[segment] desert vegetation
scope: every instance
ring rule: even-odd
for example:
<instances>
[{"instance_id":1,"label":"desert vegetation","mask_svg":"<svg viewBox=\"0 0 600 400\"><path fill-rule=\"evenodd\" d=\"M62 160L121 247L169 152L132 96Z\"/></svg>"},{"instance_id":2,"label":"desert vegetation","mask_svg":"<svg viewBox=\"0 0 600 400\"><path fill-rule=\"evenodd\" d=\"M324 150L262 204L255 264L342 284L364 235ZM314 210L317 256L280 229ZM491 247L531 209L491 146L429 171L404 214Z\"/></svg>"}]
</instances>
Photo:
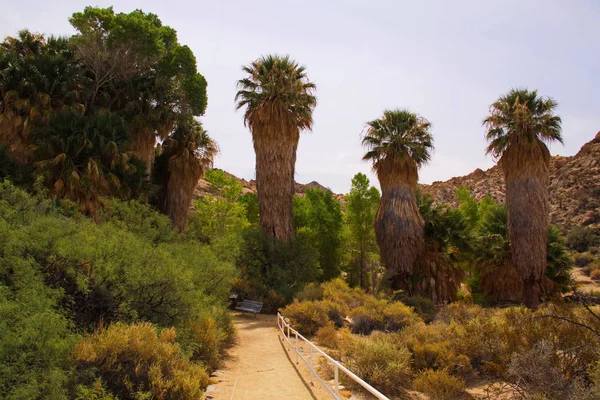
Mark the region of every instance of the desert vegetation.
<instances>
[{"instance_id":1,"label":"desert vegetation","mask_svg":"<svg viewBox=\"0 0 600 400\"><path fill-rule=\"evenodd\" d=\"M304 66L286 55L262 55L242 68L233 101L251 135L256 159L256 191L245 191L239 179L212 166L220 147L201 124L207 105L206 80L197 69L195 56L157 16L140 10L116 14L112 8L87 7L68 19L76 32L72 37L46 36L24 30L0 43L0 397L10 399L198 399L211 381L210 374L221 365L222 353L235 335L226 301L231 293L263 303L264 312L282 312L301 333L311 337L359 375L390 396L411 396L415 390L435 399L461 399L479 387L487 398L548 399L595 399L600 397L600 319L596 294L581 295L570 276L573 264L592 281L600 281L600 236L591 213L587 225L567 229L549 224L549 142L563 142L556 101L527 89L513 89L492 103L482 129L505 180L505 204L460 186L449 205L418 190L419 169L432 159L434 136L433 123L409 109L392 109L365 123L362 132L363 158L377 175L381 192L361 172L352 177L350 193L342 196L316 186L294 194L295 161L301 133L312 129L317 87Z\"/></svg>"}]
</instances>

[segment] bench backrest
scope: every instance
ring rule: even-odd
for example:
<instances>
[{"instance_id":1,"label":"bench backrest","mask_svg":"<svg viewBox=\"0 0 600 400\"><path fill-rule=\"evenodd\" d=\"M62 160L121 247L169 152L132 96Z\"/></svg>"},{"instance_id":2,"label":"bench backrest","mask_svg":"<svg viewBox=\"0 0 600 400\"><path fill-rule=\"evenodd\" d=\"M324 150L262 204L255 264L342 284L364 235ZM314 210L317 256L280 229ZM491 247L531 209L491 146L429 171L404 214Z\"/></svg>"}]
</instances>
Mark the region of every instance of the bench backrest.
<instances>
[{"instance_id":1,"label":"bench backrest","mask_svg":"<svg viewBox=\"0 0 600 400\"><path fill-rule=\"evenodd\" d=\"M239 303L238 307L242 307L246 308L259 310L262 308L263 304L263 303L255 301L248 300L244 300L240 303Z\"/></svg>"}]
</instances>

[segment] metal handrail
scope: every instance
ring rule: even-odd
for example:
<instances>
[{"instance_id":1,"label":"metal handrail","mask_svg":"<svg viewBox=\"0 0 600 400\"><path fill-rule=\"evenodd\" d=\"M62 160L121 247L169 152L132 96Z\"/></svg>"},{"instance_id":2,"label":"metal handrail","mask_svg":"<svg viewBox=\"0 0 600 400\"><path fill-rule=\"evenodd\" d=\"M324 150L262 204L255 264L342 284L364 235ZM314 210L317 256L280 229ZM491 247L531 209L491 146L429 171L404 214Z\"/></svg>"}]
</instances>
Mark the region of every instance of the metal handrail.
<instances>
[{"instance_id":1,"label":"metal handrail","mask_svg":"<svg viewBox=\"0 0 600 400\"><path fill-rule=\"evenodd\" d=\"M307 366L311 372L310 379L311 385L313 375L335 399L341 399L339 388L339 370L343 372L353 380L359 384L366 390L381 400L388 400L390 399L381 393L355 374L338 361L334 359L319 348L291 327L282 315L278 311L277 316L278 326L283 335L288 345L288 350L293 349L296 354L296 365L300 358ZM332 389L318 374L313 367L313 352L315 351L327 359L334 368L335 390ZM310 347L310 353L309 357L310 363L300 353L298 346L299 339L303 340ZM292 334L295 336L295 347L290 339Z\"/></svg>"}]
</instances>

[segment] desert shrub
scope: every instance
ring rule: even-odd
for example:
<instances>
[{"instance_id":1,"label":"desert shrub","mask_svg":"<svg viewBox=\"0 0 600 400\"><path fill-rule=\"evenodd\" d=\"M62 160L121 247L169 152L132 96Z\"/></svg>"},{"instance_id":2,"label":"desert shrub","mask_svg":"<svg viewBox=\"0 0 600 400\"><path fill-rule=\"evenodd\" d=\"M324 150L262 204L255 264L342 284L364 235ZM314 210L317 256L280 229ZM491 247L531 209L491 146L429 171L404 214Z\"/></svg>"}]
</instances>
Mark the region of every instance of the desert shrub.
<instances>
[{"instance_id":1,"label":"desert shrub","mask_svg":"<svg viewBox=\"0 0 600 400\"><path fill-rule=\"evenodd\" d=\"M411 308L400 302L395 302L389 303L387 300L371 298L361 306L351 311L352 321L351 328L353 333L366 334L370 334L373 330L388 331L397 331L405 327L420 321L419 317Z\"/></svg>"},{"instance_id":2,"label":"desert shrub","mask_svg":"<svg viewBox=\"0 0 600 400\"><path fill-rule=\"evenodd\" d=\"M429 369L423 371L416 376L413 382L413 388L418 391L425 393L432 400L455 400L460 398L463 396L466 385L465 381L462 378L454 376L443 370L433 370Z\"/></svg>"},{"instance_id":3,"label":"desert shrub","mask_svg":"<svg viewBox=\"0 0 600 400\"><path fill-rule=\"evenodd\" d=\"M564 375L560 369L559 364L560 360L556 350L551 343L544 341L539 342L530 350L520 354L515 354L511 359L508 371L508 375L519 389L531 395L537 394L552 399L559 398L564 399L569 398L573 390L573 386L574 382Z\"/></svg>"},{"instance_id":4,"label":"desert shrub","mask_svg":"<svg viewBox=\"0 0 600 400\"><path fill-rule=\"evenodd\" d=\"M321 285L315 282L311 282L306 285L296 294L295 299L299 301L315 301L322 300L324 291Z\"/></svg>"},{"instance_id":5,"label":"desert shrub","mask_svg":"<svg viewBox=\"0 0 600 400\"><path fill-rule=\"evenodd\" d=\"M592 261L592 258L586 255L579 255L574 258L574 262L576 266L581 267L585 267L589 265Z\"/></svg>"},{"instance_id":6,"label":"desert shrub","mask_svg":"<svg viewBox=\"0 0 600 400\"><path fill-rule=\"evenodd\" d=\"M356 308L364 304L367 299L373 299L373 297L369 295L363 290L359 288L350 288L346 282L342 278L338 278L321 284L323 292L323 298L342 304L351 309Z\"/></svg>"},{"instance_id":7,"label":"desert shrub","mask_svg":"<svg viewBox=\"0 0 600 400\"><path fill-rule=\"evenodd\" d=\"M296 302L289 305L280 311L282 315L290 319L291 326L302 334L311 336L315 334L319 328L326 326L330 323L327 313L327 309L322 304L322 302L314 301L306 301L302 302Z\"/></svg>"},{"instance_id":8,"label":"desert shrub","mask_svg":"<svg viewBox=\"0 0 600 400\"><path fill-rule=\"evenodd\" d=\"M586 252L590 247L598 245L600 242L600 238L596 235L594 231L588 227L582 227L578 226L572 229L568 234L566 239L566 243L569 248L576 251L580 252Z\"/></svg>"},{"instance_id":9,"label":"desert shrub","mask_svg":"<svg viewBox=\"0 0 600 400\"><path fill-rule=\"evenodd\" d=\"M190 356L190 360L200 362L213 371L219 367L219 353L227 337L226 333L218 329L217 325L214 319L210 317L197 321L189 321L183 328L179 330L178 341Z\"/></svg>"},{"instance_id":10,"label":"desert shrub","mask_svg":"<svg viewBox=\"0 0 600 400\"><path fill-rule=\"evenodd\" d=\"M408 306L413 308L416 313L426 322L430 322L434 320L437 311L434 302L430 298L419 296L412 296L401 299L402 303Z\"/></svg>"},{"instance_id":11,"label":"desert shrub","mask_svg":"<svg viewBox=\"0 0 600 400\"><path fill-rule=\"evenodd\" d=\"M595 269L591 270L590 275L590 277L594 280L600 280L600 268Z\"/></svg>"},{"instance_id":12,"label":"desert shrub","mask_svg":"<svg viewBox=\"0 0 600 400\"><path fill-rule=\"evenodd\" d=\"M464 323L474 318L483 317L486 313L485 309L478 305L468 302L455 302L441 308L435 319L444 322L448 324L455 320L460 323Z\"/></svg>"},{"instance_id":13,"label":"desert shrub","mask_svg":"<svg viewBox=\"0 0 600 400\"><path fill-rule=\"evenodd\" d=\"M74 392L74 400L117 400L108 390L100 378L89 385L77 385Z\"/></svg>"},{"instance_id":14,"label":"desert shrub","mask_svg":"<svg viewBox=\"0 0 600 400\"><path fill-rule=\"evenodd\" d=\"M337 331L333 325L329 324L318 329L316 333L317 342L322 346L325 346L333 350L337 350L339 346L339 339Z\"/></svg>"},{"instance_id":15,"label":"desert shrub","mask_svg":"<svg viewBox=\"0 0 600 400\"><path fill-rule=\"evenodd\" d=\"M91 335L86 336L75 345L71 356L80 380L89 386L101 378L112 394L121 399L155 398L170 399L198 399L209 384L209 378L203 366L194 363L185 358L175 340L175 330L171 328L159 332L151 323L142 323L130 325L115 323L106 328L101 328Z\"/></svg>"},{"instance_id":16,"label":"desert shrub","mask_svg":"<svg viewBox=\"0 0 600 400\"><path fill-rule=\"evenodd\" d=\"M416 324L408 327L401 332L399 338L405 344L412 354L413 369L417 371L428 369L445 369L454 374L464 376L468 376L472 370L470 360L466 355L457 353L453 348L451 340L449 336L450 330L447 324L440 322L435 322L427 325L423 324Z\"/></svg>"},{"instance_id":17,"label":"desert shrub","mask_svg":"<svg viewBox=\"0 0 600 400\"><path fill-rule=\"evenodd\" d=\"M344 356L342 360L352 371L378 389L387 393L398 393L409 384L411 373L410 359L411 355L407 348L396 340L392 335L377 334L369 337L360 337L345 341L343 351Z\"/></svg>"}]
</instances>

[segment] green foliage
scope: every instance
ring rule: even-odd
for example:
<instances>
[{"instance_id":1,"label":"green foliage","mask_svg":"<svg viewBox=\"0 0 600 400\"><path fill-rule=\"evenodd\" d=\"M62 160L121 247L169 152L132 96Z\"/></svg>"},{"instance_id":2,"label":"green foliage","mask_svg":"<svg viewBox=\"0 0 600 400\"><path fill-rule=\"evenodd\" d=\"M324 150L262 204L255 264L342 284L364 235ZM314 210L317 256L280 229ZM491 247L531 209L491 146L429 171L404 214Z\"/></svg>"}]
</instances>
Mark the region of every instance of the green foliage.
<instances>
[{"instance_id":1,"label":"green foliage","mask_svg":"<svg viewBox=\"0 0 600 400\"><path fill-rule=\"evenodd\" d=\"M156 328L148 323L142 323L130 325L115 323L106 328L100 328L94 334L86 336L76 344L71 355L81 381L89 381L90 386L100 378L113 394L122 399L154 398L158 397L166 399L198 399L209 384L209 378L203 366L194 363L185 358L175 340L176 334L173 328L158 332Z\"/></svg>"},{"instance_id":2,"label":"green foliage","mask_svg":"<svg viewBox=\"0 0 600 400\"><path fill-rule=\"evenodd\" d=\"M324 191L319 189L307 189L304 197L295 197L294 202L294 211L295 225L297 230L303 230L310 239L319 253L319 263L322 271L321 280L326 281L338 277L340 273L341 253L341 232L343 219L339 202L333 196L331 190Z\"/></svg>"},{"instance_id":3,"label":"green foliage","mask_svg":"<svg viewBox=\"0 0 600 400\"><path fill-rule=\"evenodd\" d=\"M390 302L380 299L370 299L361 306L351 311L352 322L351 329L353 333L368 334L375 330L390 332L396 332L406 327L421 321L418 315L414 313L413 309L400 302Z\"/></svg>"},{"instance_id":4,"label":"green foliage","mask_svg":"<svg viewBox=\"0 0 600 400\"><path fill-rule=\"evenodd\" d=\"M574 250L581 253L589 250L589 248L600 244L600 238L596 235L594 231L588 227L583 227L577 226L572 229L568 234L566 240L567 247L572 250Z\"/></svg>"},{"instance_id":5,"label":"green foliage","mask_svg":"<svg viewBox=\"0 0 600 400\"><path fill-rule=\"evenodd\" d=\"M378 389L388 393L400 393L402 389L408 386L411 374L411 355L407 348L403 345L394 340L394 338L386 335L375 335L367 338L353 337L344 347L342 361L355 373Z\"/></svg>"},{"instance_id":6,"label":"green foliage","mask_svg":"<svg viewBox=\"0 0 600 400\"><path fill-rule=\"evenodd\" d=\"M347 197L346 222L349 232L348 248L349 258L349 281L352 286L359 286L364 289L369 288L369 283L374 284L375 276L374 265L378 255L378 249L375 238L374 225L374 220L380 197L379 191L371 185L365 174L357 173L352 179L352 186Z\"/></svg>"},{"instance_id":7,"label":"green foliage","mask_svg":"<svg viewBox=\"0 0 600 400\"><path fill-rule=\"evenodd\" d=\"M5 181L0 183L0 333L3 338L0 348L0 393L7 398L65 398L67 391L73 397L107 399L114 394L112 385L122 385L124 381L97 381L98 377L80 376L69 378L69 362L67 357L75 338L73 331L92 331L100 325L128 321L151 321L164 328L175 326L181 330L185 353L213 368L218 363L217 354L232 332L231 322L222 308L236 274L233 264L224 260L215 247L186 240L171 229L165 217L137 202L124 203L113 199L97 224L78 213L71 204L29 195Z\"/></svg>"},{"instance_id":8,"label":"green foliage","mask_svg":"<svg viewBox=\"0 0 600 400\"><path fill-rule=\"evenodd\" d=\"M429 369L418 374L413 382L413 388L428 395L431 400L453 400L461 397L464 392L466 385L464 380L458 377L453 376L444 370L438 370L436 371Z\"/></svg>"},{"instance_id":9,"label":"green foliage","mask_svg":"<svg viewBox=\"0 0 600 400\"><path fill-rule=\"evenodd\" d=\"M234 286L235 290L247 298L265 303L262 308L266 311L274 311L290 302L297 291L309 282L315 281L322 274L319 268L318 253L311 242L310 236L299 232L294 240L288 244L282 242L274 238L269 237L259 230L249 230L244 236L244 243L237 261L237 265L240 269L240 278Z\"/></svg>"},{"instance_id":10,"label":"green foliage","mask_svg":"<svg viewBox=\"0 0 600 400\"><path fill-rule=\"evenodd\" d=\"M188 236L207 243L219 244L223 255L227 255L232 261L236 257L240 250L243 232L249 225L246 215L246 209L241 201L242 185L236 179L229 176L220 170L207 170L204 179L210 183L209 191L213 194L201 197L195 202L195 212L191 213L187 232Z\"/></svg>"}]
</instances>

